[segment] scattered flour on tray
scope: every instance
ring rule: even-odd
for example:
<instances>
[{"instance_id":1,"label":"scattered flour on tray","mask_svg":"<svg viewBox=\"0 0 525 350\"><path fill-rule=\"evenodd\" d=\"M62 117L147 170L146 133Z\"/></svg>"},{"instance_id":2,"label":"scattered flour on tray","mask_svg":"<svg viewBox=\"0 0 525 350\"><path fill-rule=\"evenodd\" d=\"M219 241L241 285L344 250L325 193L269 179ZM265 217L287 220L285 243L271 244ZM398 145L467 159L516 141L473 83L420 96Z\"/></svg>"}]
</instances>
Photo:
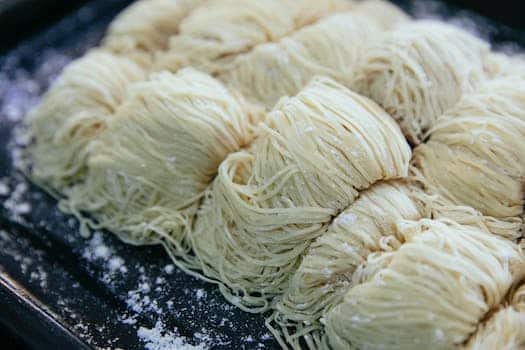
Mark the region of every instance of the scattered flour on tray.
<instances>
[{"instance_id":1,"label":"scattered flour on tray","mask_svg":"<svg viewBox=\"0 0 525 350\"><path fill-rule=\"evenodd\" d=\"M150 350L205 350L210 348L204 343L195 345L189 344L186 338L179 335L176 328L172 331L167 331L162 322L158 321L154 328L149 329L144 327L140 327L137 332L139 339L144 343L145 349Z\"/></svg>"},{"instance_id":2,"label":"scattered flour on tray","mask_svg":"<svg viewBox=\"0 0 525 350\"><path fill-rule=\"evenodd\" d=\"M94 232L94 233L89 241L88 245L84 250L82 256L88 261L93 262L102 260L104 264L104 271L103 280L106 282L110 282L118 271L123 274L128 272L124 259L114 253L114 249L105 244L102 233L100 232Z\"/></svg>"},{"instance_id":3,"label":"scattered flour on tray","mask_svg":"<svg viewBox=\"0 0 525 350\"><path fill-rule=\"evenodd\" d=\"M6 178L2 178L1 180L0 178L0 196L6 196L9 194L10 190L9 185L8 187L8 182Z\"/></svg>"},{"instance_id":4,"label":"scattered flour on tray","mask_svg":"<svg viewBox=\"0 0 525 350\"><path fill-rule=\"evenodd\" d=\"M139 283L137 289L132 290L128 291L126 302L127 306L136 314L140 314L144 312L152 312L158 315L162 315L163 309L159 305L157 301L153 299L148 295L151 290L150 283L147 282L145 276L141 274Z\"/></svg>"},{"instance_id":5,"label":"scattered flour on tray","mask_svg":"<svg viewBox=\"0 0 525 350\"><path fill-rule=\"evenodd\" d=\"M206 296L206 291L205 293L204 289L197 289L195 295L197 300L199 300Z\"/></svg>"},{"instance_id":6,"label":"scattered flour on tray","mask_svg":"<svg viewBox=\"0 0 525 350\"><path fill-rule=\"evenodd\" d=\"M31 210L31 204L25 200L25 196L28 190L28 184L23 180L22 180L14 185L14 189L11 188L7 179L3 177L0 181L0 196L4 197L7 196L7 197L3 202L3 207L8 211L10 216L17 220L20 220L22 215L30 214Z\"/></svg>"},{"instance_id":7,"label":"scattered flour on tray","mask_svg":"<svg viewBox=\"0 0 525 350\"><path fill-rule=\"evenodd\" d=\"M4 256L8 256L14 260L14 262L19 264L21 273L29 277L29 282L36 283L44 290L48 287L48 273L46 272L41 264L41 260L43 255L42 251L35 249L32 258L24 256L18 245L28 246L29 244L24 238L18 237L14 238L6 231L0 229L0 250Z\"/></svg>"}]
</instances>

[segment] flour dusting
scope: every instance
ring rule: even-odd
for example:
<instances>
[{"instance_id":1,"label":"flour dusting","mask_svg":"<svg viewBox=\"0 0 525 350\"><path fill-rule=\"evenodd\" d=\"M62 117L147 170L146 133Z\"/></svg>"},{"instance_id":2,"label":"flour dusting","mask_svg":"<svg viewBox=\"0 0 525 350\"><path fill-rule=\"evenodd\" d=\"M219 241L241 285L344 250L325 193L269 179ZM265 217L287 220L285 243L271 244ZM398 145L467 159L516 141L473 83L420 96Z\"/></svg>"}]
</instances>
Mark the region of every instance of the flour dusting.
<instances>
[{"instance_id":1,"label":"flour dusting","mask_svg":"<svg viewBox=\"0 0 525 350\"><path fill-rule=\"evenodd\" d=\"M204 343L194 345L190 344L186 338L179 335L176 328L172 331L168 331L165 326L159 320L155 325L155 327L150 329L145 327L140 327L137 332L138 337L144 344L146 350L205 350L210 348Z\"/></svg>"}]
</instances>

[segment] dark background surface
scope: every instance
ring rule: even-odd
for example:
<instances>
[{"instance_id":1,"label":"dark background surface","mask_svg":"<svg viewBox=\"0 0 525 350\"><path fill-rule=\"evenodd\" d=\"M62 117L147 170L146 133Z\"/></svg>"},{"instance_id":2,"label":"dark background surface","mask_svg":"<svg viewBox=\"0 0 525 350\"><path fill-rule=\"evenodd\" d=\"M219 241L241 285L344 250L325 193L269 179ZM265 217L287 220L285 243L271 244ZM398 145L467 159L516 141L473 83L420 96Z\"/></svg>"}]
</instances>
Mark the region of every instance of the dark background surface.
<instances>
[{"instance_id":1,"label":"dark background surface","mask_svg":"<svg viewBox=\"0 0 525 350\"><path fill-rule=\"evenodd\" d=\"M497 1L477 0L452 0L447 2L456 4L464 8L467 8L476 11L482 15L505 24L514 28L525 29L525 2L521 0L501 0Z\"/></svg>"},{"instance_id":2,"label":"dark background surface","mask_svg":"<svg viewBox=\"0 0 525 350\"><path fill-rule=\"evenodd\" d=\"M88 0L0 0L0 51L11 47L17 43L22 39L41 30L53 22L75 9L88 2ZM525 1L521 0L501 0L497 1L475 0L450 0L444 1L455 6L459 9L467 9L475 11L479 14L506 25L518 29L525 29ZM405 4L416 2L424 3L428 0L417 0L415 1L393 1ZM107 2L120 2L113 0L107 0Z\"/></svg>"},{"instance_id":3,"label":"dark background surface","mask_svg":"<svg viewBox=\"0 0 525 350\"><path fill-rule=\"evenodd\" d=\"M0 50L4 50L14 45L24 38L41 30L54 21L59 19L89 1L87 0L0 0Z\"/></svg>"},{"instance_id":4,"label":"dark background surface","mask_svg":"<svg viewBox=\"0 0 525 350\"><path fill-rule=\"evenodd\" d=\"M7 282L7 288L0 288L0 349L49 348L81 348L86 342L94 346L116 345L130 350L140 347L134 327L112 322L126 311L125 300L120 297L133 287L141 275L136 271L142 268L153 279L159 276L169 278L170 284L156 298L162 303L172 297L181 302L176 307L188 309L186 313L167 316L166 322L177 326L182 334L190 337L203 325L227 336L229 343L214 348L221 349L256 349L257 345L242 340L251 335L261 340L266 332L261 315L253 316L227 307L214 286L189 277L181 272L167 277L161 269L170 262L159 248L151 247L136 248L125 245L107 234L103 240L128 262L135 262L123 280L109 287L101 282L105 274L100 261L88 262L81 259L87 242L77 237L77 226L68 224L68 218L57 211L55 201L31 186L27 194L33 206L32 214L22 219L10 217L8 212L2 210L2 201L6 199L0 196L0 229L9 233L12 245L0 247L12 250L11 256L0 250L0 282ZM81 55L85 49L98 41L110 19L130 1L122 0L93 0L87 4L89 16L78 16L78 9L89 1L57 0L0 0L0 65L9 67L9 53L20 52L12 70L24 69L25 74L41 75L41 56L45 56L47 47L52 47L72 58ZM467 7L493 20L489 21L475 15L476 29L494 43L501 45L516 43L525 48L524 1L502 0L495 2L461 0L449 1L453 5L441 6L437 2L417 1L394 1L410 12L420 14L430 8L432 12L446 17L463 18ZM54 275L49 278L50 286L46 289L39 288L38 283L14 267L20 254L30 256ZM13 124L2 124L0 114L0 177L13 177L7 142ZM181 286L194 290L199 289L206 291L205 306L193 299L188 300ZM89 322L87 332L78 337L68 332L78 320L77 316ZM140 314L137 321L151 328L157 320L158 314ZM227 314L231 324L221 328L212 318ZM58 343L53 345L43 340L55 331L62 332L54 337ZM38 83L39 94L46 88L48 81L42 78ZM274 349L275 343L266 340L263 349ZM110 343L116 333L121 338L116 344ZM48 28L65 16L67 23L63 20L52 28ZM17 290L16 280L24 285ZM60 330L61 323L69 329ZM10 78L17 79L15 72ZM33 295L24 295L29 290ZM1 325L10 324L9 329ZM0 104L2 94L0 84ZM52 322L59 319L58 325Z\"/></svg>"}]
</instances>

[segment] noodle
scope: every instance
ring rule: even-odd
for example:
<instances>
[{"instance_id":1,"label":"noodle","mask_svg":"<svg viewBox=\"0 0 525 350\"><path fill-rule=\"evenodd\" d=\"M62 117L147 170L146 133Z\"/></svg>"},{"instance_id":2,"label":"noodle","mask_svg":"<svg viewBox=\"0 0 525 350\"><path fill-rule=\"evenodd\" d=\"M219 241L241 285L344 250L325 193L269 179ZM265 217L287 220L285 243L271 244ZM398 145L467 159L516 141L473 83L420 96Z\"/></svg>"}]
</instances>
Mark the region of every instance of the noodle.
<instances>
[{"instance_id":1,"label":"noodle","mask_svg":"<svg viewBox=\"0 0 525 350\"><path fill-rule=\"evenodd\" d=\"M374 41L365 49L366 53L359 64L353 84L357 91L371 98L378 103L398 121L406 137L415 146L421 142L425 133L442 113L457 102L463 93L473 91L486 76L483 67L483 57L489 52L487 44L465 32L452 26L432 21L418 21L403 25L392 31L387 32L378 40Z\"/></svg>"},{"instance_id":2,"label":"noodle","mask_svg":"<svg viewBox=\"0 0 525 350\"><path fill-rule=\"evenodd\" d=\"M463 349L474 350L488 350L503 349L514 350L525 349L525 313L517 311L511 307L507 307L498 311L484 324L478 330L475 335L467 344Z\"/></svg>"},{"instance_id":3,"label":"noodle","mask_svg":"<svg viewBox=\"0 0 525 350\"><path fill-rule=\"evenodd\" d=\"M120 14L111 24L100 49L93 50L67 67L28 118L30 142L26 151L27 171L32 180L59 198L59 208L81 220L81 235L88 236L90 229L106 229L133 245L162 244L176 265L186 272L218 285L226 300L248 312L272 311L266 323L283 348L304 349L525 349L525 240L523 233L525 182L525 58L491 52L487 43L453 26L433 21L414 21L388 1L306 0L139 0ZM409 143L416 146L412 159Z\"/></svg>"},{"instance_id":4,"label":"noodle","mask_svg":"<svg viewBox=\"0 0 525 350\"><path fill-rule=\"evenodd\" d=\"M193 9L203 2L202 0L140 0L135 2L118 15L112 22L103 41L103 47L117 54L127 55L142 65L146 66L151 64L151 53L156 51L166 49L169 37L177 33L181 22L190 12Z\"/></svg>"},{"instance_id":5,"label":"noodle","mask_svg":"<svg viewBox=\"0 0 525 350\"><path fill-rule=\"evenodd\" d=\"M52 192L64 192L69 186L84 178L88 153L87 146L106 126L107 121L121 102L125 94L126 88L130 83L144 78L144 72L129 59L94 50L69 65L35 108L30 112L29 119L30 134L32 141L27 150L32 162L31 176L33 180Z\"/></svg>"},{"instance_id":6,"label":"noodle","mask_svg":"<svg viewBox=\"0 0 525 350\"><path fill-rule=\"evenodd\" d=\"M202 5L183 21L180 26L180 33L170 39L168 52L158 55L155 65L156 69L167 69L174 71L189 65L211 73L218 67L223 65L238 54L249 50L258 44L277 40L303 26L315 21L321 17L334 12L346 9L350 6L351 2L343 0L329 0L325 1L311 0L246 0L242 1L234 0L210 0Z\"/></svg>"},{"instance_id":7,"label":"noodle","mask_svg":"<svg viewBox=\"0 0 525 350\"><path fill-rule=\"evenodd\" d=\"M288 278L298 266L300 257L313 239L319 235L331 218L354 201L359 192L379 180L405 176L410 153L407 143L392 119L371 101L356 94L327 78L319 78L314 80L295 97L282 100L268 116L266 122L260 129L260 134L250 149L230 155L220 166L219 173L195 223L194 248L206 276L222 282L221 290L232 303L251 311L262 311L268 309L271 298L284 290Z\"/></svg>"},{"instance_id":8,"label":"noodle","mask_svg":"<svg viewBox=\"0 0 525 350\"><path fill-rule=\"evenodd\" d=\"M343 302L331 310L326 317L327 340L333 349L363 348L370 349L419 349L423 348L440 349L449 349L461 344L475 331L478 323L489 311L498 306L514 283L525 275L525 257L515 244L473 227L425 219L417 223L400 222L398 235L406 242L397 251L390 253L388 266L380 269L366 281L350 289L344 298Z\"/></svg>"},{"instance_id":9,"label":"noodle","mask_svg":"<svg viewBox=\"0 0 525 350\"><path fill-rule=\"evenodd\" d=\"M302 338L314 349L320 348L323 326L319 321L326 312L339 303L347 290L367 277L366 261L371 254L397 250L401 243L395 235L395 223L401 219L415 220L429 216L425 204L418 197L418 189L403 181L393 181L376 183L369 189L361 193L359 198L337 217L323 234L313 242L303 259L300 266L291 279L289 287L275 307L276 311L273 317L280 327L280 332L295 349L301 349L300 339Z\"/></svg>"},{"instance_id":10,"label":"noodle","mask_svg":"<svg viewBox=\"0 0 525 350\"><path fill-rule=\"evenodd\" d=\"M191 225L200 198L214 176L221 161L229 154L249 143L253 136L253 126L260 116L252 113L244 103L226 90L221 84L207 75L191 69L183 69L176 75L166 72L153 75L149 80L131 86L128 96L98 140L91 145L91 155L87 180L68 192L68 199L62 202L63 208L77 214L82 211L89 212L97 221L92 226L106 228L117 234L126 242L136 244L154 244L166 239L184 254L188 252L187 237L187 227Z\"/></svg>"},{"instance_id":11,"label":"noodle","mask_svg":"<svg viewBox=\"0 0 525 350\"><path fill-rule=\"evenodd\" d=\"M471 96L467 95L452 109L444 116L430 132L430 141L415 150L413 159L414 171L422 176L426 185L431 192L438 193L453 203L471 206L486 215L501 218L521 216L524 195L525 165L525 105L520 105L520 101L523 97L520 85L513 80L494 80L478 93Z\"/></svg>"},{"instance_id":12,"label":"noodle","mask_svg":"<svg viewBox=\"0 0 525 350\"><path fill-rule=\"evenodd\" d=\"M510 299L511 303L503 307L481 325L465 347L466 350L518 349L525 349L525 285L523 285L512 293Z\"/></svg>"},{"instance_id":13,"label":"noodle","mask_svg":"<svg viewBox=\"0 0 525 350\"><path fill-rule=\"evenodd\" d=\"M337 14L321 20L317 23L306 27L277 42L260 45L250 52L240 56L229 65L218 71L218 77L227 84L240 91L248 98L255 102L263 104L267 109L271 109L281 96L294 96L314 75L322 75L330 77L348 86L353 75L354 67L358 60L364 53L364 44L374 38L386 25L393 25L398 21L406 20L406 16L394 7L386 3L373 1L360 4L351 11L343 14ZM381 14L387 13L391 14L390 21L383 23L383 17L379 16L375 17L372 9Z\"/></svg>"}]
</instances>

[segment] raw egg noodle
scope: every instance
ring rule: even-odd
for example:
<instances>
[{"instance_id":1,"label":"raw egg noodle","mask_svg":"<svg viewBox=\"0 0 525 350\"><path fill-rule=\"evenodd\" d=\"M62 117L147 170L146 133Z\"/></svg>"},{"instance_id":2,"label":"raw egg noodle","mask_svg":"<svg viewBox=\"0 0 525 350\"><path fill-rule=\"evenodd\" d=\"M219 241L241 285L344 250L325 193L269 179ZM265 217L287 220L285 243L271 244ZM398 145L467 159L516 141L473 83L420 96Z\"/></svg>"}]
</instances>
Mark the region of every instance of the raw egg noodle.
<instances>
[{"instance_id":1,"label":"raw egg noodle","mask_svg":"<svg viewBox=\"0 0 525 350\"><path fill-rule=\"evenodd\" d=\"M405 242L398 250L390 254L387 266L378 270L370 279L348 290L341 303L330 311L326 317L327 341L333 349L363 348L376 349L419 349L423 348L448 349L460 346L475 332L479 322L488 312L498 307L514 284L524 277L525 271L525 256L514 243L470 226L464 226L451 222L424 219L418 222L398 221L398 233Z\"/></svg>"},{"instance_id":2,"label":"raw egg noodle","mask_svg":"<svg viewBox=\"0 0 525 350\"><path fill-rule=\"evenodd\" d=\"M98 50L94 50L67 66L61 75L44 96L39 104L30 113L28 120L31 143L26 151L32 162L31 176L33 180L53 193L63 193L76 182L83 179L87 169L86 164L88 157L88 144L105 128L108 121L125 96L128 84L145 79L145 72L131 60Z\"/></svg>"},{"instance_id":3,"label":"raw egg noodle","mask_svg":"<svg viewBox=\"0 0 525 350\"><path fill-rule=\"evenodd\" d=\"M89 171L84 182L71 189L61 203L62 207L73 213L89 212L96 221L86 221L96 228L106 228L117 234L126 242L136 244L155 244L166 240L174 244L184 255L189 249L186 234L192 222L199 200L214 176L221 161L230 153L238 150L250 142L254 135L255 125L261 115L211 77L191 68L185 68L175 75L165 72L152 75L147 81L136 83L130 86L126 100L115 113L103 134L90 145Z\"/></svg>"},{"instance_id":4,"label":"raw egg noodle","mask_svg":"<svg viewBox=\"0 0 525 350\"><path fill-rule=\"evenodd\" d=\"M474 91L478 84L487 78L483 63L484 56L488 54L489 46L479 39L453 26L434 21L422 20L402 24L394 30L385 32L378 40L371 41L365 49L365 53L356 71L353 86L357 91L371 98L377 102L399 122L406 137L415 146L421 142L426 131L431 128L438 117L457 102L462 93Z\"/></svg>"},{"instance_id":5,"label":"raw egg noodle","mask_svg":"<svg viewBox=\"0 0 525 350\"><path fill-rule=\"evenodd\" d=\"M212 0L204 2L180 23L179 33L170 38L168 49L156 56L155 69L167 69L171 71L176 71L182 67L190 65L202 70L212 73L219 67L223 66L238 54L248 51L259 44L280 39L304 26L312 23L323 17L333 13L351 8L352 2L344 0L329 0L325 1L309 0L246 0L242 1L232 0Z\"/></svg>"},{"instance_id":6,"label":"raw egg noodle","mask_svg":"<svg viewBox=\"0 0 525 350\"><path fill-rule=\"evenodd\" d=\"M439 119L437 123L429 132L430 141L416 148L413 160L415 172L419 172L429 188L456 204L471 206L486 215L501 218L512 218L523 214L525 159L525 123L523 118L525 111L523 101L523 84L513 78L502 78L488 83L480 92L464 96L457 105ZM446 163L447 172L442 171Z\"/></svg>"},{"instance_id":7,"label":"raw egg noodle","mask_svg":"<svg viewBox=\"0 0 525 350\"><path fill-rule=\"evenodd\" d=\"M396 251L402 243L396 235L395 225L398 220L414 220L430 216L426 203L419 195L419 188L407 183L403 180L381 181L361 193L358 199L339 215L335 219L324 233L311 244L299 267L291 279L289 286L275 307L274 322L281 328L273 330L275 334L284 336L288 344L297 349L301 349L301 341L305 341L311 349L320 346L324 327L320 321L324 314L341 301L346 291L354 285L365 282L381 260L381 253Z\"/></svg>"},{"instance_id":8,"label":"raw egg noodle","mask_svg":"<svg viewBox=\"0 0 525 350\"><path fill-rule=\"evenodd\" d=\"M203 0L138 0L132 4L118 15L111 23L102 44L104 48L109 50L117 54L125 55L132 58L138 63L144 66L149 66L152 62L152 55L155 51L167 49L169 38L177 33L182 20L187 16L199 5L203 3Z\"/></svg>"},{"instance_id":9,"label":"raw egg noodle","mask_svg":"<svg viewBox=\"0 0 525 350\"><path fill-rule=\"evenodd\" d=\"M358 4L348 12L331 16L320 20L315 24L303 28L277 42L260 45L250 52L239 56L233 62L217 72L220 79L242 93L253 101L263 104L267 109L271 109L281 96L294 96L314 75L322 75L330 77L349 87L350 85L358 59L365 53L365 43L372 41L382 31L408 20L402 12L383 2L372 1ZM390 17L385 21L386 13Z\"/></svg>"},{"instance_id":10,"label":"raw egg noodle","mask_svg":"<svg viewBox=\"0 0 525 350\"><path fill-rule=\"evenodd\" d=\"M523 234L525 172L525 61L523 56L491 52L488 44L466 31L438 21L412 20L389 2L378 0L351 1L275 0L139 0L122 12L110 26L102 45L69 65L26 119L31 141L25 153L25 170L32 180L59 199L59 208L81 219L81 234L88 236L91 229L106 229L131 245L162 244L175 263L186 272L216 284L227 300L248 312L268 312L267 325L284 349L512 349L525 347L525 241Z\"/></svg>"},{"instance_id":11,"label":"raw egg noodle","mask_svg":"<svg viewBox=\"0 0 525 350\"><path fill-rule=\"evenodd\" d=\"M511 303L503 306L478 327L477 331L464 348L466 350L480 350L503 349L523 349L525 346L525 311L525 301L524 297L525 289L525 284L512 294Z\"/></svg>"},{"instance_id":12,"label":"raw egg noodle","mask_svg":"<svg viewBox=\"0 0 525 350\"><path fill-rule=\"evenodd\" d=\"M352 203L360 192L379 180L403 177L407 175L407 164L410 158L410 148L394 121L372 101L354 93L329 78L316 78L295 97L281 100L260 128L260 134L250 149L230 155L220 166L218 175L195 223L194 248L197 256L202 262L205 275L223 281L222 289L232 303L261 311L267 309L273 296L282 292L291 273L296 269L300 258L312 239L319 235L332 217Z\"/></svg>"}]
</instances>

